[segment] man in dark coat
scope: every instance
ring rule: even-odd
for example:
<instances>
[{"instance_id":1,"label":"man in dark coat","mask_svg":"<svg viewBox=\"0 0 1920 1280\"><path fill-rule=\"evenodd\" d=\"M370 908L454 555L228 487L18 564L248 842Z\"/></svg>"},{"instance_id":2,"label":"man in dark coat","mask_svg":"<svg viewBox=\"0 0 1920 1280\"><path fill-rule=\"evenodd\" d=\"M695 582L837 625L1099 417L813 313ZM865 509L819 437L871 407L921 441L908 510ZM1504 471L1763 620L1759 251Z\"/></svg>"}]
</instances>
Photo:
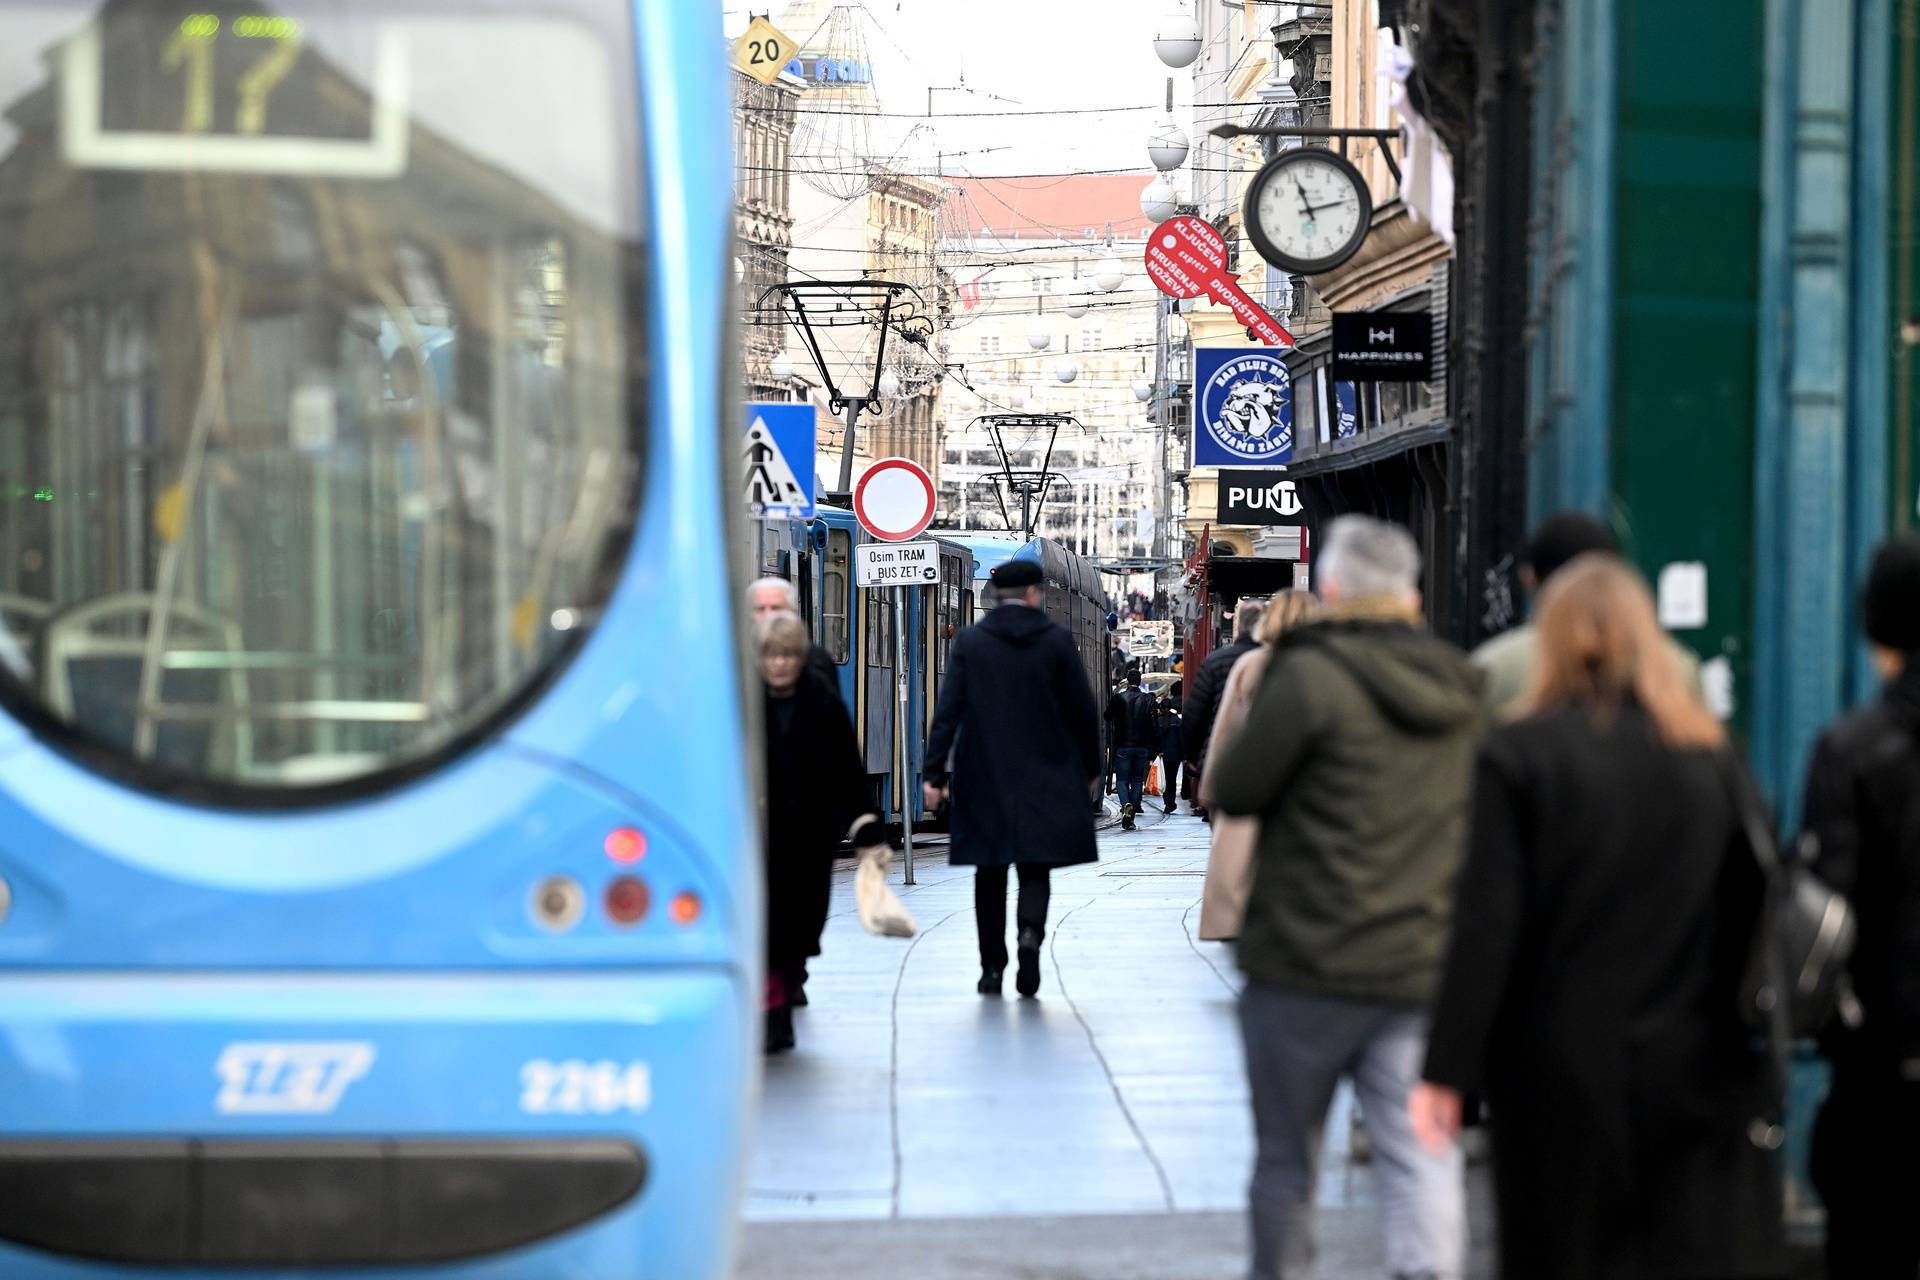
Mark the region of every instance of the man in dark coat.
<instances>
[{"instance_id":1,"label":"man in dark coat","mask_svg":"<svg viewBox=\"0 0 1920 1280\"><path fill-rule=\"evenodd\" d=\"M1464 1180L1458 1155L1428 1152L1413 1136L1407 1109L1425 1054L1426 1018L1446 944L1453 883L1462 859L1474 746L1481 725L1480 682L1462 653L1419 628L1419 549L1403 530L1363 516L1334 522L1320 564L1327 620L1289 632L1280 643L1237 735L1207 765L1210 794L1220 812L1260 818L1254 877L1237 950L1248 980L1239 1003L1258 1147L1251 1187L1252 1276L1306 1276L1314 1253L1313 1212L1320 1142L1328 1107L1342 1076L1352 1080L1380 1170L1389 1275L1459 1277L1465 1266Z\"/></svg>"},{"instance_id":2,"label":"man in dark coat","mask_svg":"<svg viewBox=\"0 0 1920 1280\"><path fill-rule=\"evenodd\" d=\"M975 901L982 974L977 988L982 995L999 995L1006 961L1007 868L1018 868L1018 992L1030 998L1040 987L1039 949L1044 936L1052 867L1094 862L1098 855L1088 801L1101 775L1099 713L1070 633L1044 616L1041 566L1029 560L1011 560L992 574L998 605L981 622L960 632L953 642L927 748L926 801L937 807L953 789L950 864L976 867Z\"/></svg>"},{"instance_id":3,"label":"man in dark coat","mask_svg":"<svg viewBox=\"0 0 1920 1280\"><path fill-rule=\"evenodd\" d=\"M1190 754L1195 774L1192 795L1199 796L1198 780L1204 771L1209 740L1231 670L1240 657L1257 647L1257 631L1266 608L1264 600L1243 600L1238 606L1235 617L1235 638L1233 642L1207 656L1193 675L1186 707L1184 737L1192 746Z\"/></svg>"},{"instance_id":4,"label":"man in dark coat","mask_svg":"<svg viewBox=\"0 0 1920 1280\"><path fill-rule=\"evenodd\" d=\"M1920 1172L1911 1158L1911 1144L1920 1137L1920 537L1910 534L1887 543L1876 556L1865 592L1865 628L1884 687L1876 702L1836 723L1821 739L1811 765L1806 792L1804 845L1820 878L1848 895L1858 916L1860 933L1848 969L1863 1015L1857 1027L1829 1030L1825 1046L1833 1064L1832 1086L1815 1128L1811 1172L1827 1210L1828 1275L1839 1277L1913 1276L1920 1267Z\"/></svg>"},{"instance_id":5,"label":"man in dark coat","mask_svg":"<svg viewBox=\"0 0 1920 1280\"><path fill-rule=\"evenodd\" d=\"M1143 690L1141 671L1136 666L1128 669L1123 687L1112 695L1106 713L1109 725L1120 794L1122 828L1133 831L1136 817L1144 807L1144 786L1150 762L1158 750L1161 729L1156 700Z\"/></svg>"}]
</instances>

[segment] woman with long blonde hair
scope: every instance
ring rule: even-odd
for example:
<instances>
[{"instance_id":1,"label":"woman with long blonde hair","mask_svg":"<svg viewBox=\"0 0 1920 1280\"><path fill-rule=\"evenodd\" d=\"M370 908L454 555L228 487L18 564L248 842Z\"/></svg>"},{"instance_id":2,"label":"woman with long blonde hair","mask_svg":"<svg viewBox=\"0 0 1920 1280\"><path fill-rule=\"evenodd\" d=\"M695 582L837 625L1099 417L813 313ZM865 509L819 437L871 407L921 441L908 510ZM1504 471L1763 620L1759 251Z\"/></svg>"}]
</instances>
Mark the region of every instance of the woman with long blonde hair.
<instances>
[{"instance_id":1,"label":"woman with long blonde hair","mask_svg":"<svg viewBox=\"0 0 1920 1280\"><path fill-rule=\"evenodd\" d=\"M1490 1106L1503 1275L1519 1280L1770 1277L1785 1274L1777 1178L1767 1149L1778 1082L1737 1015L1737 991L1765 886L1742 830L1734 789L1742 783L1721 726L1691 693L1641 576L1616 556L1592 554L1575 561L1551 580L1539 605L1540 659L1521 717L1493 731L1481 750L1468 855L1458 888L1453 939L1432 1025L1425 1079L1410 1101L1416 1131L1436 1148L1457 1136L1463 1094L1485 1096Z\"/></svg>"},{"instance_id":2,"label":"woman with long blonde hair","mask_svg":"<svg viewBox=\"0 0 1920 1280\"><path fill-rule=\"evenodd\" d=\"M1213 812L1209 860L1204 885L1198 935L1202 940L1225 941L1237 938L1251 888L1260 825L1258 817ZM1289 590L1275 594L1261 618L1257 647L1240 657L1230 671L1207 745L1208 757L1214 759L1238 733L1280 637L1320 617L1321 604L1309 591ZM1203 808L1213 807L1203 773L1199 799Z\"/></svg>"}]
</instances>

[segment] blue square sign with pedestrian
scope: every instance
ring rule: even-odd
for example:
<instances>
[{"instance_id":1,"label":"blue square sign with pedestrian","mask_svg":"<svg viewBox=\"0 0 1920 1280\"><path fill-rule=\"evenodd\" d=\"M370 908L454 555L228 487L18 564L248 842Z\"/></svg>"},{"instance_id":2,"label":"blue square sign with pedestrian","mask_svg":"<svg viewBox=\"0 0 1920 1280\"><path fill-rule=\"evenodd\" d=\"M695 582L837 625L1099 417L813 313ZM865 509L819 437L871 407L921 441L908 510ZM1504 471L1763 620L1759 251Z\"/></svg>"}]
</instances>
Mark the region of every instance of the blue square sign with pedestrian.
<instances>
[{"instance_id":1,"label":"blue square sign with pedestrian","mask_svg":"<svg viewBox=\"0 0 1920 1280\"><path fill-rule=\"evenodd\" d=\"M809 403L750 403L745 406L746 431L743 443L744 490L750 509L765 515L811 517L814 513L816 429L815 408Z\"/></svg>"},{"instance_id":2,"label":"blue square sign with pedestrian","mask_svg":"<svg viewBox=\"0 0 1920 1280\"><path fill-rule=\"evenodd\" d=\"M1293 443L1293 412L1290 371L1281 348L1200 348L1195 351L1194 467L1268 467L1290 463Z\"/></svg>"}]
</instances>

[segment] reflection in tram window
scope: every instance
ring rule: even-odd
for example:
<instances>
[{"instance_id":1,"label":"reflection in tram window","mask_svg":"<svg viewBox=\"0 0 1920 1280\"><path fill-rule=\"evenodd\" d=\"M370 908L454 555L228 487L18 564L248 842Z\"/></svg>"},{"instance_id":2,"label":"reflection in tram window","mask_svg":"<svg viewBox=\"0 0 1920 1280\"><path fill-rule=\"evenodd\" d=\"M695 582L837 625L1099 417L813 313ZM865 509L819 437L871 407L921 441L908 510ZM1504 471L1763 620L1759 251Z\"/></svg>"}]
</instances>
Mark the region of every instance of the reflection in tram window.
<instances>
[{"instance_id":1,"label":"reflection in tram window","mask_svg":"<svg viewBox=\"0 0 1920 1280\"><path fill-rule=\"evenodd\" d=\"M106 3L97 10L0 0L9 47L36 55L0 60L0 410L0 621L28 659L57 654L71 669L18 671L10 694L131 769L229 787L276 787L365 776L443 751L505 710L569 649L598 612L632 521L637 482L637 208L628 68L568 2L529 18L445 8L334 3L265 17L255 4Z\"/></svg>"}]
</instances>

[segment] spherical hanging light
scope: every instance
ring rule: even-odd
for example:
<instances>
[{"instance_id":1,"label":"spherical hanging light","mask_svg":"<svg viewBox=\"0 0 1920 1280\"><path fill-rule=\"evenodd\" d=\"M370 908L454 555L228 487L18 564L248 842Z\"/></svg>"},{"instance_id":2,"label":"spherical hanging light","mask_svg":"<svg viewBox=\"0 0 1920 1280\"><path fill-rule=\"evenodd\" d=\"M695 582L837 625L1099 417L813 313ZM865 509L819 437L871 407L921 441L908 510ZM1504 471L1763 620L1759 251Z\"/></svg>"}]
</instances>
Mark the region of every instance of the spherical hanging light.
<instances>
[{"instance_id":1,"label":"spherical hanging light","mask_svg":"<svg viewBox=\"0 0 1920 1280\"><path fill-rule=\"evenodd\" d=\"M1163 175L1155 178L1142 192L1140 203L1143 215L1150 221L1158 224L1174 216L1178 209L1177 192L1171 181Z\"/></svg>"},{"instance_id":2,"label":"spherical hanging light","mask_svg":"<svg viewBox=\"0 0 1920 1280\"><path fill-rule=\"evenodd\" d=\"M1120 288L1126 281L1126 268L1118 257L1110 252L1098 265L1095 275L1095 282L1102 291L1110 293Z\"/></svg>"},{"instance_id":3,"label":"spherical hanging light","mask_svg":"<svg viewBox=\"0 0 1920 1280\"><path fill-rule=\"evenodd\" d=\"M1064 385L1073 383L1079 375L1078 363L1069 358L1060 360L1055 367L1055 375L1058 381Z\"/></svg>"},{"instance_id":4,"label":"spherical hanging light","mask_svg":"<svg viewBox=\"0 0 1920 1280\"><path fill-rule=\"evenodd\" d=\"M1153 38L1154 50L1163 63L1171 68L1178 69L1190 66L1200 55L1202 43L1199 25L1193 17L1183 11L1177 10L1162 17L1156 25Z\"/></svg>"},{"instance_id":5,"label":"spherical hanging light","mask_svg":"<svg viewBox=\"0 0 1920 1280\"><path fill-rule=\"evenodd\" d=\"M785 382L792 379L795 371L793 361L785 352L781 352L772 358L769 365L769 373L773 380L780 382Z\"/></svg>"},{"instance_id":6,"label":"spherical hanging light","mask_svg":"<svg viewBox=\"0 0 1920 1280\"><path fill-rule=\"evenodd\" d=\"M1027 336L1030 348L1036 351L1046 350L1050 346L1052 336L1051 329L1042 318L1036 317L1030 325Z\"/></svg>"},{"instance_id":7,"label":"spherical hanging light","mask_svg":"<svg viewBox=\"0 0 1920 1280\"><path fill-rule=\"evenodd\" d=\"M1152 397L1153 385L1148 379L1135 379L1132 384L1132 389L1137 401L1146 402Z\"/></svg>"},{"instance_id":8,"label":"spherical hanging light","mask_svg":"<svg viewBox=\"0 0 1920 1280\"><path fill-rule=\"evenodd\" d=\"M1090 306L1090 298L1082 291L1076 290L1067 296L1062 309L1068 317L1074 319L1080 319L1086 315Z\"/></svg>"},{"instance_id":9,"label":"spherical hanging light","mask_svg":"<svg viewBox=\"0 0 1920 1280\"><path fill-rule=\"evenodd\" d=\"M1164 173L1177 169L1186 162L1190 148L1188 136L1175 120L1169 117L1153 129L1148 140L1149 155L1156 169Z\"/></svg>"},{"instance_id":10,"label":"spherical hanging light","mask_svg":"<svg viewBox=\"0 0 1920 1280\"><path fill-rule=\"evenodd\" d=\"M877 392L880 398L888 401L898 398L901 392L902 386L900 377L893 369L887 369L882 374L878 383Z\"/></svg>"}]
</instances>

